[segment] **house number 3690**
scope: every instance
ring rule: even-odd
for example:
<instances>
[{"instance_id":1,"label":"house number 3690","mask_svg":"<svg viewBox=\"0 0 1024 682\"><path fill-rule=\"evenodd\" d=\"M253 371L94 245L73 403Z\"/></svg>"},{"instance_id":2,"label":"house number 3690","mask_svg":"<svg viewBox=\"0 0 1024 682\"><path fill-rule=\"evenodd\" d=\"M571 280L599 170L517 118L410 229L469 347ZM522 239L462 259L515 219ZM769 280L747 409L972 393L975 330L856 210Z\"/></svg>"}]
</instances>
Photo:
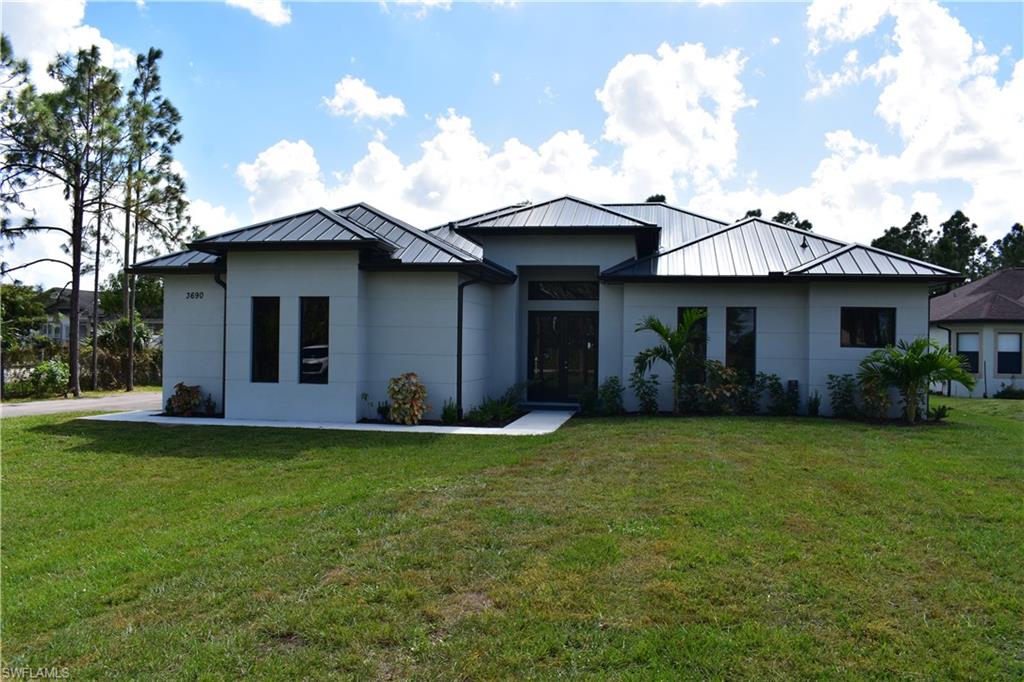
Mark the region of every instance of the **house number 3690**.
<instances>
[{"instance_id":1,"label":"house number 3690","mask_svg":"<svg viewBox=\"0 0 1024 682\"><path fill-rule=\"evenodd\" d=\"M186 294L186 300L194 300L203 299L204 295L204 291L187 291Z\"/></svg>"}]
</instances>

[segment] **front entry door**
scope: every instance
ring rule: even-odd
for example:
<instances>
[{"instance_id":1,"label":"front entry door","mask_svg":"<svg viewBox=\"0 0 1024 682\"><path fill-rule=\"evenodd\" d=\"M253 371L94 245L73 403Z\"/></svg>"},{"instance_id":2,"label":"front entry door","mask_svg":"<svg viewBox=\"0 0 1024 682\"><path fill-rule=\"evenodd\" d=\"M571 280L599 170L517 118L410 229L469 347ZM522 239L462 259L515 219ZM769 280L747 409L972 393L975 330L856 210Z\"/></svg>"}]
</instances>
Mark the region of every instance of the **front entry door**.
<instances>
[{"instance_id":1,"label":"front entry door","mask_svg":"<svg viewBox=\"0 0 1024 682\"><path fill-rule=\"evenodd\" d=\"M529 386L527 392L529 400L535 402L576 402L582 388L589 387L597 389L597 352L598 314L594 312L550 312L530 311L529 316L528 371Z\"/></svg>"}]
</instances>

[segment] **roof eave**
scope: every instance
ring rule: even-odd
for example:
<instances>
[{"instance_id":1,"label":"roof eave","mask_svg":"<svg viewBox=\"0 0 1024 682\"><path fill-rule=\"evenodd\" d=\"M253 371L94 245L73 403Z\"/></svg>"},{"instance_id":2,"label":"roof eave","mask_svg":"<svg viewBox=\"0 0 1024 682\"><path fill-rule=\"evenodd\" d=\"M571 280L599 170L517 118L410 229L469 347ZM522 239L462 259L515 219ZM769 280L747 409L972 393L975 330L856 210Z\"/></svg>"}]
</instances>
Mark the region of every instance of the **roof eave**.
<instances>
[{"instance_id":1,"label":"roof eave","mask_svg":"<svg viewBox=\"0 0 1024 682\"><path fill-rule=\"evenodd\" d=\"M367 248L388 253L393 253L396 249L392 244L376 239L361 239L342 241L329 240L321 241L268 241L246 242L193 242L188 245L192 249L213 254L220 254L232 251L343 251L363 249Z\"/></svg>"}]
</instances>

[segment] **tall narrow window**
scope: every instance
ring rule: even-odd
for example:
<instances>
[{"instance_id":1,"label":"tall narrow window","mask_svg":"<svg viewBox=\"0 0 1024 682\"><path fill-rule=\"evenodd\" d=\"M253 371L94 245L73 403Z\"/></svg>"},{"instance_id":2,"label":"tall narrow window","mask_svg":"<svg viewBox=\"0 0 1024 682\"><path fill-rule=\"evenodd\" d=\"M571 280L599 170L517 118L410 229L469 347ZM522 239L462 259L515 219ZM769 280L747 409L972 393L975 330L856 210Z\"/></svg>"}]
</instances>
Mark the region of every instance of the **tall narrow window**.
<instances>
[{"instance_id":1,"label":"tall narrow window","mask_svg":"<svg viewBox=\"0 0 1024 682\"><path fill-rule=\"evenodd\" d=\"M276 297L252 297L252 323L251 376L252 382L278 382L279 365L280 299Z\"/></svg>"},{"instance_id":2,"label":"tall narrow window","mask_svg":"<svg viewBox=\"0 0 1024 682\"><path fill-rule=\"evenodd\" d=\"M895 344L895 308L857 307L841 307L841 347L880 348Z\"/></svg>"},{"instance_id":3,"label":"tall narrow window","mask_svg":"<svg viewBox=\"0 0 1024 682\"><path fill-rule=\"evenodd\" d=\"M698 310L704 312L705 316L696 322L692 332L690 346L696 360L693 366L687 368L684 378L685 383L696 384L704 384L706 376L704 363L707 356L707 307L680 307L678 310L677 323L681 323L687 310Z\"/></svg>"},{"instance_id":4,"label":"tall narrow window","mask_svg":"<svg viewBox=\"0 0 1024 682\"><path fill-rule=\"evenodd\" d=\"M301 297L300 302L300 383L327 384L328 380L329 297Z\"/></svg>"},{"instance_id":5,"label":"tall narrow window","mask_svg":"<svg viewBox=\"0 0 1024 682\"><path fill-rule=\"evenodd\" d=\"M1001 333L997 335L997 373L1002 374L1021 374L1022 370L1022 335L1018 333Z\"/></svg>"},{"instance_id":6,"label":"tall narrow window","mask_svg":"<svg viewBox=\"0 0 1024 682\"><path fill-rule=\"evenodd\" d=\"M980 346L978 333L957 333L957 354L965 360L971 373L977 374L979 370L979 352Z\"/></svg>"},{"instance_id":7,"label":"tall narrow window","mask_svg":"<svg viewBox=\"0 0 1024 682\"><path fill-rule=\"evenodd\" d=\"M753 380L756 373L756 307L727 307L726 312L726 365L736 369L748 380Z\"/></svg>"}]
</instances>

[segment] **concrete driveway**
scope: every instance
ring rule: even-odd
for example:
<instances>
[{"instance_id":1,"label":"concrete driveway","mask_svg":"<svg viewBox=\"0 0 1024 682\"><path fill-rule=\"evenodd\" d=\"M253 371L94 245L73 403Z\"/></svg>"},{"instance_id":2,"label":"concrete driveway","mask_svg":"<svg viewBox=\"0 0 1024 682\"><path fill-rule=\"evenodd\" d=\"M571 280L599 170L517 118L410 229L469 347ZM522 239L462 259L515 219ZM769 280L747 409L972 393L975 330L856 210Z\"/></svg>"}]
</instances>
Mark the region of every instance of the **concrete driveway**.
<instances>
[{"instance_id":1,"label":"concrete driveway","mask_svg":"<svg viewBox=\"0 0 1024 682\"><path fill-rule=\"evenodd\" d=\"M44 400L19 403L4 403L0 408L0 417L10 417L49 414L67 412L100 411L151 410L160 410L162 397L160 392L140 391L105 397L92 397L76 399Z\"/></svg>"}]
</instances>

